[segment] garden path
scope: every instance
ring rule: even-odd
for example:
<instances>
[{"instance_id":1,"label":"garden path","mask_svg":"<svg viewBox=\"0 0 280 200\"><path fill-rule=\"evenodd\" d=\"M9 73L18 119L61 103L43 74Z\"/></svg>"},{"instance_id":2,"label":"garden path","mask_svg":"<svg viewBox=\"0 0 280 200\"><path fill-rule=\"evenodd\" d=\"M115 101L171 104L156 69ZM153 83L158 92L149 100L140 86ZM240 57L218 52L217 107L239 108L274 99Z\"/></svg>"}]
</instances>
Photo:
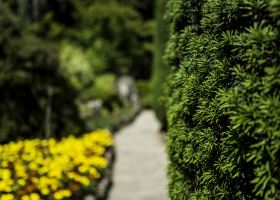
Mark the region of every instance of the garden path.
<instances>
[{"instance_id":1,"label":"garden path","mask_svg":"<svg viewBox=\"0 0 280 200\"><path fill-rule=\"evenodd\" d=\"M167 189L166 166L167 164L165 150L165 146L162 137L159 133L160 129L160 125L152 111L144 110L139 115L134 121L134 122L120 130L115 136L116 156L116 160L114 168L113 186L109 198L111 200L167 200Z\"/></svg>"}]
</instances>

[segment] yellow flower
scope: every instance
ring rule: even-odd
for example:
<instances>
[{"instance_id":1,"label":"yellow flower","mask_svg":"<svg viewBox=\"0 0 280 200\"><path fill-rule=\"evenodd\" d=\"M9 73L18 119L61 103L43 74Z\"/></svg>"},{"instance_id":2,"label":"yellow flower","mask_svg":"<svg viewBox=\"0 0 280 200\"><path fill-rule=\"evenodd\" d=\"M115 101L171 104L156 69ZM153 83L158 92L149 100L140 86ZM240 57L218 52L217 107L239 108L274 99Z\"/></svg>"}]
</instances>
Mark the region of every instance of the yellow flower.
<instances>
[{"instance_id":1,"label":"yellow flower","mask_svg":"<svg viewBox=\"0 0 280 200\"><path fill-rule=\"evenodd\" d=\"M29 196L27 195L25 195L21 197L21 200L30 200Z\"/></svg>"},{"instance_id":2,"label":"yellow flower","mask_svg":"<svg viewBox=\"0 0 280 200\"><path fill-rule=\"evenodd\" d=\"M11 192L12 191L10 185L5 181L0 181L0 192Z\"/></svg>"},{"instance_id":3,"label":"yellow flower","mask_svg":"<svg viewBox=\"0 0 280 200\"><path fill-rule=\"evenodd\" d=\"M95 166L103 169L107 167L107 160L105 158L98 156L94 156L96 157L93 157L90 159L92 164Z\"/></svg>"},{"instance_id":4,"label":"yellow flower","mask_svg":"<svg viewBox=\"0 0 280 200\"><path fill-rule=\"evenodd\" d=\"M82 165L84 166L81 166L78 168L79 172L84 173L88 171L88 166Z\"/></svg>"},{"instance_id":5,"label":"yellow flower","mask_svg":"<svg viewBox=\"0 0 280 200\"><path fill-rule=\"evenodd\" d=\"M32 162L29 164L29 168L32 170L37 170L38 168L38 167L37 163Z\"/></svg>"},{"instance_id":6,"label":"yellow flower","mask_svg":"<svg viewBox=\"0 0 280 200\"><path fill-rule=\"evenodd\" d=\"M40 200L40 196L36 193L32 193L30 196L30 200Z\"/></svg>"},{"instance_id":7,"label":"yellow flower","mask_svg":"<svg viewBox=\"0 0 280 200\"><path fill-rule=\"evenodd\" d=\"M33 183L38 184L39 183L39 179L36 177L32 177L31 179Z\"/></svg>"},{"instance_id":8,"label":"yellow flower","mask_svg":"<svg viewBox=\"0 0 280 200\"><path fill-rule=\"evenodd\" d=\"M57 183L53 182L52 181L51 185L50 185L52 190L56 190L58 187Z\"/></svg>"},{"instance_id":9,"label":"yellow flower","mask_svg":"<svg viewBox=\"0 0 280 200\"><path fill-rule=\"evenodd\" d=\"M11 175L11 173L9 169L2 169L0 173L0 177L4 180L10 179Z\"/></svg>"},{"instance_id":10,"label":"yellow flower","mask_svg":"<svg viewBox=\"0 0 280 200\"><path fill-rule=\"evenodd\" d=\"M29 196L28 195L24 195L19 199L24 200L30 200Z\"/></svg>"},{"instance_id":11,"label":"yellow flower","mask_svg":"<svg viewBox=\"0 0 280 200\"><path fill-rule=\"evenodd\" d=\"M19 162L15 163L15 166L16 176L19 177L26 179L27 178L27 174L25 170L25 167L24 167L22 162Z\"/></svg>"},{"instance_id":12,"label":"yellow flower","mask_svg":"<svg viewBox=\"0 0 280 200\"><path fill-rule=\"evenodd\" d=\"M90 180L88 178L84 177L81 177L77 180L85 186L89 186L90 184Z\"/></svg>"},{"instance_id":13,"label":"yellow flower","mask_svg":"<svg viewBox=\"0 0 280 200\"><path fill-rule=\"evenodd\" d=\"M2 160L1 166L4 168L8 167L8 162L4 160L3 162Z\"/></svg>"},{"instance_id":14,"label":"yellow flower","mask_svg":"<svg viewBox=\"0 0 280 200\"><path fill-rule=\"evenodd\" d=\"M18 182L19 185L24 186L25 186L26 182L24 179L19 179Z\"/></svg>"},{"instance_id":15,"label":"yellow flower","mask_svg":"<svg viewBox=\"0 0 280 200\"><path fill-rule=\"evenodd\" d=\"M63 199L63 194L62 193L58 191L59 192L55 192L54 195L54 199L58 200Z\"/></svg>"},{"instance_id":16,"label":"yellow flower","mask_svg":"<svg viewBox=\"0 0 280 200\"><path fill-rule=\"evenodd\" d=\"M70 197L74 191L82 185L88 187L92 181L101 177L99 170L103 169L107 167L107 160L103 157L107 149L111 146L113 142L111 133L107 130L98 130L93 132L86 134L79 138L72 136L58 141L54 139L42 140L38 139L13 142L4 145L0 145L0 153L1 157L0 166L0 200L15 200L14 196L3 193L9 193L20 194L17 190L22 190L22 187L30 188L33 191L40 191L40 194L45 196L49 194L52 199L62 199ZM40 195L36 193L22 196L20 200L40 200ZM57 190L65 184L73 184L70 190ZM14 186L19 186L18 188Z\"/></svg>"},{"instance_id":17,"label":"yellow flower","mask_svg":"<svg viewBox=\"0 0 280 200\"><path fill-rule=\"evenodd\" d=\"M100 178L101 175L100 174L95 168L90 168L89 172L93 177L97 179Z\"/></svg>"},{"instance_id":18,"label":"yellow flower","mask_svg":"<svg viewBox=\"0 0 280 200\"><path fill-rule=\"evenodd\" d=\"M51 192L50 191L49 189L45 187L46 188L42 188L41 191L41 192L43 195L47 195Z\"/></svg>"},{"instance_id":19,"label":"yellow flower","mask_svg":"<svg viewBox=\"0 0 280 200\"><path fill-rule=\"evenodd\" d=\"M54 198L54 199L58 199L56 200L62 199L66 197L71 197L72 194L70 190L60 190L56 192L55 191Z\"/></svg>"},{"instance_id":20,"label":"yellow flower","mask_svg":"<svg viewBox=\"0 0 280 200\"><path fill-rule=\"evenodd\" d=\"M64 193L65 197L71 197L72 193L70 190L64 190Z\"/></svg>"},{"instance_id":21,"label":"yellow flower","mask_svg":"<svg viewBox=\"0 0 280 200\"><path fill-rule=\"evenodd\" d=\"M1 196L0 200L14 200L15 199L13 194L5 194Z\"/></svg>"}]
</instances>

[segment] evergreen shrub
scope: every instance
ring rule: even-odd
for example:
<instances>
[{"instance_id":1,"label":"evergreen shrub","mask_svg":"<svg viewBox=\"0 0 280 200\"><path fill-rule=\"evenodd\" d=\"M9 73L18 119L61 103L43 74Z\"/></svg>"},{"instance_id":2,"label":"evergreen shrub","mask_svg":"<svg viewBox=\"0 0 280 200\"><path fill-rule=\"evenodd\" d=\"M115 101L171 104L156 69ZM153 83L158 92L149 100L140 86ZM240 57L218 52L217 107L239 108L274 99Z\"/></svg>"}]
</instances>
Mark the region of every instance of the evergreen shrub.
<instances>
[{"instance_id":1,"label":"evergreen shrub","mask_svg":"<svg viewBox=\"0 0 280 200\"><path fill-rule=\"evenodd\" d=\"M170 198L175 200L194 199L200 200L207 199L266 199L280 199L280 61L279 8L279 0L189 0L169 0L167 13L170 22L171 34L166 51L168 62L172 69L168 81L166 92L166 100L168 123L169 189Z\"/></svg>"}]
</instances>

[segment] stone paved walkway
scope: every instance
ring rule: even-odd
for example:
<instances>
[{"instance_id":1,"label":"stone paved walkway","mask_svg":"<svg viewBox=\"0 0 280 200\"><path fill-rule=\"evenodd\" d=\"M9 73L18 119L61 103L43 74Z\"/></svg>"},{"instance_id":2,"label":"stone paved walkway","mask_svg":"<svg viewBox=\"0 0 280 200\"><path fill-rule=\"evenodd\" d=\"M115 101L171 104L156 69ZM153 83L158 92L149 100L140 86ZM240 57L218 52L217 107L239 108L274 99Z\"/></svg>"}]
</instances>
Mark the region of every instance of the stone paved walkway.
<instances>
[{"instance_id":1,"label":"stone paved walkway","mask_svg":"<svg viewBox=\"0 0 280 200\"><path fill-rule=\"evenodd\" d=\"M109 200L164 200L168 199L167 196L166 160L165 145L159 134L159 128L160 126L153 112L147 110L140 113L140 114L133 123L123 128L116 134L115 143L117 156L114 168L114 179L113 177L114 184L110 193Z\"/></svg>"}]
</instances>

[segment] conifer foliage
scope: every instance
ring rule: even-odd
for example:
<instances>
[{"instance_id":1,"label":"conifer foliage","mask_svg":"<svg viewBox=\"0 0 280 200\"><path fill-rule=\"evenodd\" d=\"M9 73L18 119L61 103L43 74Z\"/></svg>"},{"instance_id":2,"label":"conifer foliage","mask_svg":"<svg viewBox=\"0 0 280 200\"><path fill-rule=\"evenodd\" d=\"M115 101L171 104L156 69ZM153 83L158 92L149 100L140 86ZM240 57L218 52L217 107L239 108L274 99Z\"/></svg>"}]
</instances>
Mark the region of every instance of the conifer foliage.
<instances>
[{"instance_id":1,"label":"conifer foliage","mask_svg":"<svg viewBox=\"0 0 280 200\"><path fill-rule=\"evenodd\" d=\"M171 26L171 34L166 51L166 56L172 69L169 77L166 91L168 124L169 184L169 191L171 199L178 200L190 199L194 200L213 199L263 199L267 200L280 199L280 69L279 0L169 0L167 13Z\"/></svg>"}]
</instances>

